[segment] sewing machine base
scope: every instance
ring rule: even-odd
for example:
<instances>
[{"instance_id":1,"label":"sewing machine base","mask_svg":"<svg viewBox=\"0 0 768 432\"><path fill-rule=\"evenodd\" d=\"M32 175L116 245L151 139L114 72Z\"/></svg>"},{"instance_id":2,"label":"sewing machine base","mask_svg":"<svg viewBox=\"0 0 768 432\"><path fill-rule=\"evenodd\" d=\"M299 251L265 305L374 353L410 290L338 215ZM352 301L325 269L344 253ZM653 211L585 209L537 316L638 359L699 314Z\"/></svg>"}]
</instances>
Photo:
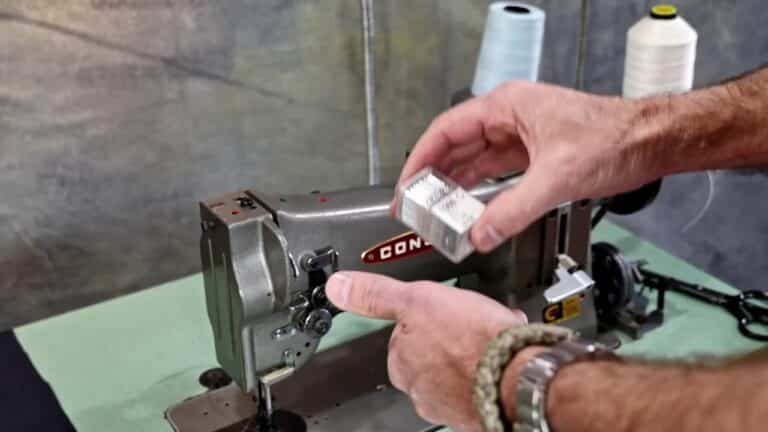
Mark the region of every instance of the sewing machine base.
<instances>
[{"instance_id":1,"label":"sewing machine base","mask_svg":"<svg viewBox=\"0 0 768 432\"><path fill-rule=\"evenodd\" d=\"M323 432L352 430L385 432L422 431L431 427L415 413L408 397L392 387L387 377L386 363L387 349L391 328L386 328L348 343L316 354L311 363L296 372L291 378L277 384L273 388L274 403L277 409L285 410L303 417L308 432ZM192 398L170 408L166 413L166 417L176 432L215 432L246 431L261 432L255 419L259 405L253 396L243 392L234 384ZM279 432L299 432L295 427Z\"/></svg>"}]
</instances>

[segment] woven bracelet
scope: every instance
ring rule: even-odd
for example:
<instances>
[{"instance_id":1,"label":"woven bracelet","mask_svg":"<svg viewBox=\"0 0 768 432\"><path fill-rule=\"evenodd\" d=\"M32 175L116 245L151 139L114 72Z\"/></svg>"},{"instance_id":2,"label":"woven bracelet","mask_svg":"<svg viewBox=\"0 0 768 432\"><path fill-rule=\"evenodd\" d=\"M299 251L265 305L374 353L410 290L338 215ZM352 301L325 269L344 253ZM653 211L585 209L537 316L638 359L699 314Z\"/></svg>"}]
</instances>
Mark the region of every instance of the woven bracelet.
<instances>
[{"instance_id":1,"label":"woven bracelet","mask_svg":"<svg viewBox=\"0 0 768 432\"><path fill-rule=\"evenodd\" d=\"M509 431L509 425L505 425L505 419L500 399L500 384L504 369L512 358L523 348L534 345L552 346L562 341L576 338L577 333L567 328L543 324L531 324L505 330L499 333L490 343L484 355L477 364L476 379L474 390L474 403L479 415L485 432L502 432Z\"/></svg>"}]
</instances>

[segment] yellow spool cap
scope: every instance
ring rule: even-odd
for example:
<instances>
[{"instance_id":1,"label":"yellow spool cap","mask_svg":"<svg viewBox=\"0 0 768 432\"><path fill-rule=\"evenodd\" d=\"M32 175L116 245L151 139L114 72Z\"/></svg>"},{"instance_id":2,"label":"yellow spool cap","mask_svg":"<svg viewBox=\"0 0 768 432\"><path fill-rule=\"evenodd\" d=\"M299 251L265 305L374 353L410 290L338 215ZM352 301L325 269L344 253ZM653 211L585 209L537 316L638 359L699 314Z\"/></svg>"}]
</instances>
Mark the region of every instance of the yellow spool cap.
<instances>
[{"instance_id":1,"label":"yellow spool cap","mask_svg":"<svg viewBox=\"0 0 768 432\"><path fill-rule=\"evenodd\" d=\"M650 14L652 18L665 19L672 19L676 17L678 12L676 7L672 5L658 5L651 8Z\"/></svg>"}]
</instances>

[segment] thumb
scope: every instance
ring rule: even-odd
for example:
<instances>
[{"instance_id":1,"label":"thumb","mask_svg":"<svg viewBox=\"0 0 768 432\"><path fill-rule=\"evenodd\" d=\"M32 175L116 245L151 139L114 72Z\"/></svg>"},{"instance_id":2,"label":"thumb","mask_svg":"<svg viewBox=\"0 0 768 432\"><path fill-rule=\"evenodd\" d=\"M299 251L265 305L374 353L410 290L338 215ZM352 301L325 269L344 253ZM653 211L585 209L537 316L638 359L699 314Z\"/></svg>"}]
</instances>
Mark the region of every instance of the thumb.
<instances>
[{"instance_id":1,"label":"thumb","mask_svg":"<svg viewBox=\"0 0 768 432\"><path fill-rule=\"evenodd\" d=\"M384 276L361 272L338 272L333 274L326 284L326 295L336 307L366 317L392 320L396 320L403 315L409 304L408 300L411 296L411 292L406 283Z\"/></svg>"},{"instance_id":2,"label":"thumb","mask_svg":"<svg viewBox=\"0 0 768 432\"><path fill-rule=\"evenodd\" d=\"M538 218L557 205L560 193L553 183L554 174L532 167L523 177L517 185L494 198L488 205L472 229L471 238L476 248L481 252L488 252L494 249L507 239L519 233Z\"/></svg>"}]
</instances>

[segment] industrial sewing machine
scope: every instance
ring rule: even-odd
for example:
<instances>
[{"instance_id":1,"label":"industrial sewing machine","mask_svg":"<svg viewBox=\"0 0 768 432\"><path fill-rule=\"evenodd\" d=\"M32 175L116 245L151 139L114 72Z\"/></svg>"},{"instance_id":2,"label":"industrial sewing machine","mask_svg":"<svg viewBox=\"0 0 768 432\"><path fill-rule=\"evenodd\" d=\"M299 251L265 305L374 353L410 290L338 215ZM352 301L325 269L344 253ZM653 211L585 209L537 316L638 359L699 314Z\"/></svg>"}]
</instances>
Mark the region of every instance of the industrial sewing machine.
<instances>
[{"instance_id":1,"label":"industrial sewing machine","mask_svg":"<svg viewBox=\"0 0 768 432\"><path fill-rule=\"evenodd\" d=\"M223 424L255 425L256 430L419 430L429 426L415 415L406 396L389 387L386 375L387 329L333 349L315 354L322 337L332 329L337 310L325 298L324 285L331 273L338 270L359 270L383 274L403 280L455 281L458 286L478 291L508 306L522 308L531 320L567 325L587 336L595 336L597 329L591 279L588 273L590 254L590 202L564 204L488 255L475 254L459 264L451 263L390 216L391 187L368 187L337 192L287 196L269 195L250 190L239 191L201 203L202 232L201 249L208 309L219 363L236 384L217 389L188 409L171 410L169 417L177 430L227 430ZM226 398L241 407L238 413L226 413L208 427L200 424L211 420L211 415L199 416L213 397ZM517 182L517 176L501 181L485 183L471 192L484 202Z\"/></svg>"}]
</instances>

